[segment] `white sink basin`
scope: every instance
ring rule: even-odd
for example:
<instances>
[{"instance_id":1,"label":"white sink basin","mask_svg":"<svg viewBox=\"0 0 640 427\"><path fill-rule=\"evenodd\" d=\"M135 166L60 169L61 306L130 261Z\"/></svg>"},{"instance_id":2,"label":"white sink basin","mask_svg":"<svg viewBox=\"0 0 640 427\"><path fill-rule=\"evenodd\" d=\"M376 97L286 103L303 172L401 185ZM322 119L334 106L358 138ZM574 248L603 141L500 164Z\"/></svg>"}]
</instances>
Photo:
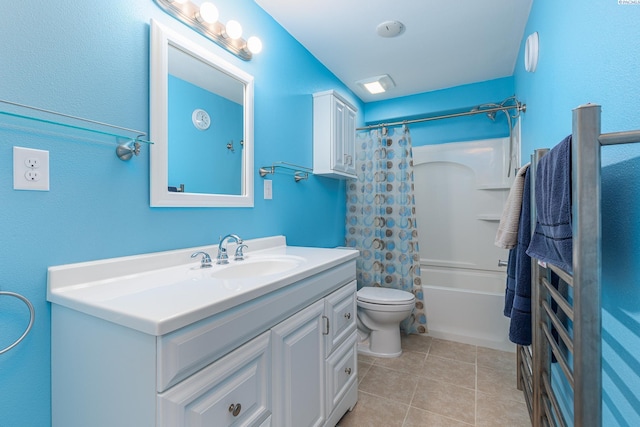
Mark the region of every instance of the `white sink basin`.
<instances>
[{"instance_id":1,"label":"white sink basin","mask_svg":"<svg viewBox=\"0 0 640 427\"><path fill-rule=\"evenodd\" d=\"M302 264L304 260L303 258L287 256L263 258L250 259L242 261L236 261L231 264L224 266L218 270L211 272L210 277L217 279L229 280L238 279L242 279L265 276L282 273L296 268Z\"/></svg>"}]
</instances>

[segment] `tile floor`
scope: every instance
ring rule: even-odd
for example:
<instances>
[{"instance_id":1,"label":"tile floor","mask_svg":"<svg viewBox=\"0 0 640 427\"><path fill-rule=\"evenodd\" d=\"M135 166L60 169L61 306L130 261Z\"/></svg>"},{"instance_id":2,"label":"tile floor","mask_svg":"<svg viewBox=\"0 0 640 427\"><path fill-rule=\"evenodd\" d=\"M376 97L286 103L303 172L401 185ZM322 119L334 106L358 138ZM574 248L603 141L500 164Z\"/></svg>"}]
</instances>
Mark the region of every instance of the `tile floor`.
<instances>
[{"instance_id":1,"label":"tile floor","mask_svg":"<svg viewBox=\"0 0 640 427\"><path fill-rule=\"evenodd\" d=\"M516 389L516 354L417 335L410 335L402 340L403 353L399 358L388 359L359 355L358 362L359 400L353 411L347 413L340 421L338 427L453 427L485 426L498 427L531 427L529 416L522 392Z\"/></svg>"}]
</instances>

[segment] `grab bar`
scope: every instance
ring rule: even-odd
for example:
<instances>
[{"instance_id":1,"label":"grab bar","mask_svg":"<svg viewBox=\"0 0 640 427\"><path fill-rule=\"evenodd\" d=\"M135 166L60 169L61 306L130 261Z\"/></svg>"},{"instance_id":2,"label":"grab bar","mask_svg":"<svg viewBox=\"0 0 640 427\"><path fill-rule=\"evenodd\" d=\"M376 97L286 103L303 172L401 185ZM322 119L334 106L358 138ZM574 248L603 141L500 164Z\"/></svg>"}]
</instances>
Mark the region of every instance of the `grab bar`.
<instances>
[{"instance_id":1,"label":"grab bar","mask_svg":"<svg viewBox=\"0 0 640 427\"><path fill-rule=\"evenodd\" d=\"M26 336L30 331L33 325L35 318L35 311L33 306L29 300L25 297L19 294L12 292L4 291L0 291L0 296L4 296L3 295L17 298L26 304L30 312L30 320L28 326L24 332L15 342L4 349L0 350L0 355L10 350L19 344Z\"/></svg>"}]
</instances>

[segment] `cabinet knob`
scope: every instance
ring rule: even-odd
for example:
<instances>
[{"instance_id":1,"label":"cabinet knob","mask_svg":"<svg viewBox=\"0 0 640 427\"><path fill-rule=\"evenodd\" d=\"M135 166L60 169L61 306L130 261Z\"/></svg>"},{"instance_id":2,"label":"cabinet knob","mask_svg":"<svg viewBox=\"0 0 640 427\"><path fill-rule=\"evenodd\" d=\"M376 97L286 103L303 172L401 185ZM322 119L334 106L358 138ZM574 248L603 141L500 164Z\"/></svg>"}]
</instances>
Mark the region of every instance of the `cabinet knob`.
<instances>
[{"instance_id":1,"label":"cabinet knob","mask_svg":"<svg viewBox=\"0 0 640 427\"><path fill-rule=\"evenodd\" d=\"M345 313L344 316L348 321L351 317L351 313Z\"/></svg>"},{"instance_id":2,"label":"cabinet knob","mask_svg":"<svg viewBox=\"0 0 640 427\"><path fill-rule=\"evenodd\" d=\"M349 368L345 368L345 372L347 375L351 375L352 370L350 369L352 368L347 367Z\"/></svg>"},{"instance_id":3,"label":"cabinet knob","mask_svg":"<svg viewBox=\"0 0 640 427\"><path fill-rule=\"evenodd\" d=\"M235 417L239 415L241 410L241 404L239 403L235 404L231 404L229 408L229 412Z\"/></svg>"},{"instance_id":4,"label":"cabinet knob","mask_svg":"<svg viewBox=\"0 0 640 427\"><path fill-rule=\"evenodd\" d=\"M503 260L498 260L498 267L506 267L508 266L508 262Z\"/></svg>"}]
</instances>

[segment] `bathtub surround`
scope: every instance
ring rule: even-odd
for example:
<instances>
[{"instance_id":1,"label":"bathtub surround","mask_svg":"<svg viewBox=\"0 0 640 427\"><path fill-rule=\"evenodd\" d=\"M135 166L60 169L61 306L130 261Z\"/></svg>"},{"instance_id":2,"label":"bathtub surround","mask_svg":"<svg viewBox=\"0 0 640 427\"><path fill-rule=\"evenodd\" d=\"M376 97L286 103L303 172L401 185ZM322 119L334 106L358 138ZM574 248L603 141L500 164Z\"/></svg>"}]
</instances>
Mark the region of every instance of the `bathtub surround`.
<instances>
[{"instance_id":1,"label":"bathtub surround","mask_svg":"<svg viewBox=\"0 0 640 427\"><path fill-rule=\"evenodd\" d=\"M499 349L513 351L514 347L508 340L508 320L503 317L505 269L498 266L498 259L507 260L507 251L496 247L493 243L502 209L510 187L506 172L509 161L509 137L494 139L419 146L414 148L414 162L416 214L419 229L421 274L430 334L436 337Z\"/></svg>"},{"instance_id":2,"label":"bathtub surround","mask_svg":"<svg viewBox=\"0 0 640 427\"><path fill-rule=\"evenodd\" d=\"M358 178L347 183L346 245L360 250L361 255L357 263L358 287L379 286L411 292L416 296L416 304L411 316L402 322L401 327L406 333L427 333L420 272L418 237L418 229L415 216L413 161L411 150L411 137L407 126L386 128L358 133L356 140L356 171Z\"/></svg>"}]
</instances>

